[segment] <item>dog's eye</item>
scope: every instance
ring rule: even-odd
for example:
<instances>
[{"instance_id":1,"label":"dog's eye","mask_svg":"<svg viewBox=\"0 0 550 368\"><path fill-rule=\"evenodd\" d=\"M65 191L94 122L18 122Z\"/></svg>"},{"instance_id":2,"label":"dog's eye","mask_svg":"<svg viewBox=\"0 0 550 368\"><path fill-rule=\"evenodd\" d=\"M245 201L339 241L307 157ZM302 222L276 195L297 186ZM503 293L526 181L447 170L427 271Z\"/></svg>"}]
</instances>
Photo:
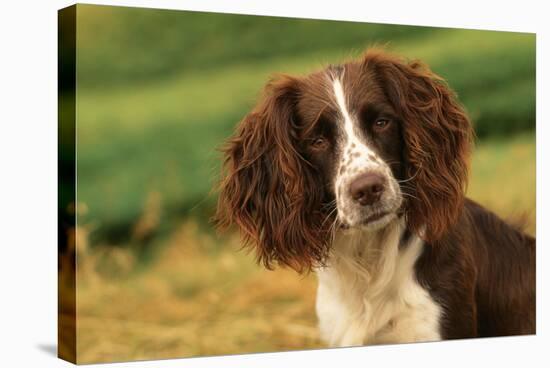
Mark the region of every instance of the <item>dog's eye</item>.
<instances>
[{"instance_id":1,"label":"dog's eye","mask_svg":"<svg viewBox=\"0 0 550 368\"><path fill-rule=\"evenodd\" d=\"M389 126L391 121L388 119L384 118L380 118L375 121L373 126L375 130L381 131L385 129Z\"/></svg>"},{"instance_id":2,"label":"dog's eye","mask_svg":"<svg viewBox=\"0 0 550 368\"><path fill-rule=\"evenodd\" d=\"M320 136L313 138L310 142L310 147L314 149L319 150L324 149L328 147L328 141L325 137L321 136Z\"/></svg>"}]
</instances>

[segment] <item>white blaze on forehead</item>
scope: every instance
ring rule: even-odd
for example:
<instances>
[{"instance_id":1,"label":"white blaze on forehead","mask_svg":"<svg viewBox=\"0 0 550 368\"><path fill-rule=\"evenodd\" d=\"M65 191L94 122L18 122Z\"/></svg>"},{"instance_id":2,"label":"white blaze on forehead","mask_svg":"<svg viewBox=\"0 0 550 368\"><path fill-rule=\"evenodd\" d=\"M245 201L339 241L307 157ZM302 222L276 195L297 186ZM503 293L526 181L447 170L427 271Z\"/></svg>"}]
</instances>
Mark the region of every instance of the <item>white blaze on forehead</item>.
<instances>
[{"instance_id":1,"label":"white blaze on forehead","mask_svg":"<svg viewBox=\"0 0 550 368\"><path fill-rule=\"evenodd\" d=\"M341 83L339 79L335 78L333 82L333 88L335 97L339 108L344 118L344 126L345 130L348 140L348 144L351 144L352 141L357 141L357 138L354 133L353 126L353 122L349 113L347 109L345 96L343 88Z\"/></svg>"},{"instance_id":2,"label":"white blaze on forehead","mask_svg":"<svg viewBox=\"0 0 550 368\"><path fill-rule=\"evenodd\" d=\"M362 142L356 134L354 128L354 122L347 108L346 99L343 87L341 82L339 78L334 78L333 83L332 81L334 94L339 109L344 119L344 129L346 134L347 142L346 146L349 147L354 143L357 148L356 152L363 156L373 152L366 144Z\"/></svg>"}]
</instances>

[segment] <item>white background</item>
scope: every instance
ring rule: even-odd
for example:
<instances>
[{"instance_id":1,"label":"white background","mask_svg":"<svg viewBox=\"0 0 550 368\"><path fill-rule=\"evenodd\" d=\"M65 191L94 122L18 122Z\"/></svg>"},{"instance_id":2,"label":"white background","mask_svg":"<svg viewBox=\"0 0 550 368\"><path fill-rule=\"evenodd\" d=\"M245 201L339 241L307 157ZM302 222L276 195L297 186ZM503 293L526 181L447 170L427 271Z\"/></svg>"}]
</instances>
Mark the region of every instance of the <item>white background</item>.
<instances>
[{"instance_id":1,"label":"white background","mask_svg":"<svg viewBox=\"0 0 550 368\"><path fill-rule=\"evenodd\" d=\"M55 358L57 311L56 287L57 109L57 10L72 4L67 1L11 1L2 1L0 12L0 160L0 367L53 367L70 365ZM537 337L504 338L374 347L338 349L285 353L276 353L112 364L113 367L246 367L259 366L273 367L327 365L341 367L349 364L389 367L398 365L415 366L459 367L466 366L507 367L549 366L548 285L549 281L547 244L549 239L548 220L548 157L550 143L543 143L548 138L548 87L549 11L543 8L546 1L480 1L456 0L451 2L411 0L407 1L283 1L195 1L97 1L104 4L289 16L374 22L533 32L537 33L537 250L538 277L537 304Z\"/></svg>"}]
</instances>

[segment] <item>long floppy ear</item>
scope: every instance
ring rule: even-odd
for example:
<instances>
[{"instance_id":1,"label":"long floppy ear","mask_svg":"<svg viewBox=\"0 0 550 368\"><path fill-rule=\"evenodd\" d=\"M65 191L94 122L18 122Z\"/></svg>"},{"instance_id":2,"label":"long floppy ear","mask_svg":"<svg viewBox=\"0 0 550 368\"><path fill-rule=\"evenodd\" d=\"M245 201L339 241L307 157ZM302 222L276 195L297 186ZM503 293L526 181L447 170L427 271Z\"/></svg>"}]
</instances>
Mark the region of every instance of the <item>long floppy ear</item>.
<instances>
[{"instance_id":1,"label":"long floppy ear","mask_svg":"<svg viewBox=\"0 0 550 368\"><path fill-rule=\"evenodd\" d=\"M236 223L247 246L255 248L258 260L271 270L273 263L293 268L299 272L310 270L314 266L323 264L327 254L328 231L324 228L320 205L323 199L311 168L298 151L298 138L299 118L296 113L296 105L300 89L300 80L287 76L283 76L266 86L263 97L256 107L240 123L234 135L223 150L225 158L215 219L219 227L224 228Z\"/></svg>"},{"instance_id":2,"label":"long floppy ear","mask_svg":"<svg viewBox=\"0 0 550 368\"><path fill-rule=\"evenodd\" d=\"M379 51L373 51L365 54L364 63L373 67L380 76L387 96L398 111L403 124L403 134L407 164L406 178L411 180L403 186L411 193L407 210L407 219L409 227L427 241L434 241L440 239L451 225L457 221L462 210L468 176L470 156L473 134L471 124L464 110L457 100L454 92L450 90L442 78L430 71L428 67L417 61L408 63Z\"/></svg>"}]
</instances>

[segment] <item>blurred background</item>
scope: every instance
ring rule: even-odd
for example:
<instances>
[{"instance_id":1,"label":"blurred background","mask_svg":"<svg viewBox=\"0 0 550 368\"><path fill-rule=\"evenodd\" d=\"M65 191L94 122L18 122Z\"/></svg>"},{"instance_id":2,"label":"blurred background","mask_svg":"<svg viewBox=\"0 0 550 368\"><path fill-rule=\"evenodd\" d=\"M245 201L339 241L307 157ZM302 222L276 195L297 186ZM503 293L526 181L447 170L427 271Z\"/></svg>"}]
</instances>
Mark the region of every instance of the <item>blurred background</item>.
<instances>
[{"instance_id":1,"label":"blurred background","mask_svg":"<svg viewBox=\"0 0 550 368\"><path fill-rule=\"evenodd\" d=\"M319 347L314 306L316 281L313 275L300 276L287 270L266 271L254 263L254 257L241 250L237 235L217 236L209 223L217 199L212 187L218 178L221 157L217 149L239 121L254 105L264 83L273 73L307 73L350 57L358 56L370 45L382 45L409 58L424 60L455 89L475 124L477 140L468 195L506 218L525 218L528 232L535 233L535 35L516 33L326 21L84 5L77 5L77 208L78 230L75 244L78 252L77 299L77 350L80 363L287 350Z\"/></svg>"}]
</instances>

